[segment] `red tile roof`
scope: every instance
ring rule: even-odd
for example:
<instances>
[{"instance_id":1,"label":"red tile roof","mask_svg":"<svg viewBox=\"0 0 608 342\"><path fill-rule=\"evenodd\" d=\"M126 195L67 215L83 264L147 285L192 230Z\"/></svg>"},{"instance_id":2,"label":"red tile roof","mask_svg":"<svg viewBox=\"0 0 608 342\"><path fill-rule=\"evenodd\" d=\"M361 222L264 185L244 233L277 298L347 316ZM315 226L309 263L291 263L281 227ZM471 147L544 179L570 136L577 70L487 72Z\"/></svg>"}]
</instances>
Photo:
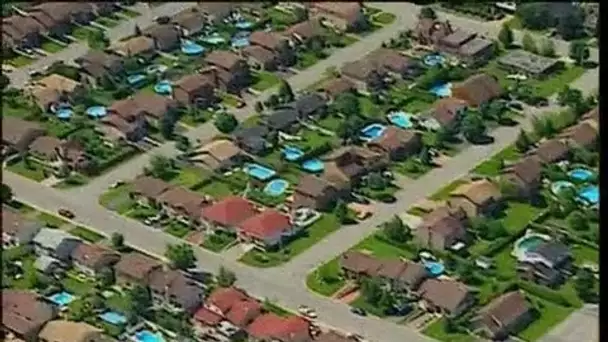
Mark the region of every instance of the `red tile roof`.
<instances>
[{"instance_id":1,"label":"red tile roof","mask_svg":"<svg viewBox=\"0 0 608 342\"><path fill-rule=\"evenodd\" d=\"M274 339L282 341L304 341L310 339L310 332L309 334L310 325L307 321L300 317L292 316L288 318L284 318L272 313L268 313L259 317L250 324L247 330L249 334L255 338L260 339L269 340Z\"/></svg>"},{"instance_id":2,"label":"red tile roof","mask_svg":"<svg viewBox=\"0 0 608 342\"><path fill-rule=\"evenodd\" d=\"M240 225L240 230L247 235L259 238L264 238L276 235L288 230L291 226L289 218L275 210L271 209L263 212L244 221Z\"/></svg>"},{"instance_id":3,"label":"red tile roof","mask_svg":"<svg viewBox=\"0 0 608 342\"><path fill-rule=\"evenodd\" d=\"M229 312L226 315L226 319L236 326L243 327L247 325L252 320L260 315L262 310L262 305L258 302L252 299L247 300L238 303L238 305L233 305Z\"/></svg>"},{"instance_id":4,"label":"red tile roof","mask_svg":"<svg viewBox=\"0 0 608 342\"><path fill-rule=\"evenodd\" d=\"M211 293L207 300L207 305L212 305L218 308L224 314L228 313L232 307L234 305L249 299L249 296L243 292L233 287L227 288L221 288L217 289Z\"/></svg>"},{"instance_id":5,"label":"red tile roof","mask_svg":"<svg viewBox=\"0 0 608 342\"><path fill-rule=\"evenodd\" d=\"M214 326L220 323L223 319L221 316L210 310L204 307L200 307L195 313L193 319L203 324L210 326Z\"/></svg>"},{"instance_id":6,"label":"red tile roof","mask_svg":"<svg viewBox=\"0 0 608 342\"><path fill-rule=\"evenodd\" d=\"M235 226L247 219L255 215L256 211L254 205L250 202L240 197L232 196L202 209L202 218L213 222L223 226Z\"/></svg>"}]
</instances>

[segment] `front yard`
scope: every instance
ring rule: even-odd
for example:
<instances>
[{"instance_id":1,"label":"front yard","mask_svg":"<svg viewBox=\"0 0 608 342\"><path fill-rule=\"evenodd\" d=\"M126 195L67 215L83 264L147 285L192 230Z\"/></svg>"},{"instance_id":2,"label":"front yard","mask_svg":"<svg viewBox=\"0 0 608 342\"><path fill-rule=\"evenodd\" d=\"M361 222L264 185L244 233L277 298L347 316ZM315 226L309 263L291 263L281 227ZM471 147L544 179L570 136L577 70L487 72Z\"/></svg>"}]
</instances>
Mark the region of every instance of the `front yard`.
<instances>
[{"instance_id":1,"label":"front yard","mask_svg":"<svg viewBox=\"0 0 608 342\"><path fill-rule=\"evenodd\" d=\"M270 72L264 71L259 71L254 73L253 74L253 84L251 87L253 90L261 92L265 90L269 89L279 84L280 78L274 74Z\"/></svg>"},{"instance_id":2,"label":"front yard","mask_svg":"<svg viewBox=\"0 0 608 342\"><path fill-rule=\"evenodd\" d=\"M45 39L41 46L42 50L52 54L52 53L56 53L66 48L67 47L47 39Z\"/></svg>"},{"instance_id":3,"label":"front yard","mask_svg":"<svg viewBox=\"0 0 608 342\"><path fill-rule=\"evenodd\" d=\"M513 144L498 153L491 158L483 162L477 166L472 170L472 173L482 176L486 176L491 177L500 175L503 170L500 168L505 164L502 162L513 162L518 160L521 158L521 154Z\"/></svg>"},{"instance_id":4,"label":"front yard","mask_svg":"<svg viewBox=\"0 0 608 342\"><path fill-rule=\"evenodd\" d=\"M24 159L17 162L8 165L7 169L12 172L35 181L39 182L47 178L44 166L36 162L31 161L27 161Z\"/></svg>"},{"instance_id":5,"label":"front yard","mask_svg":"<svg viewBox=\"0 0 608 342\"><path fill-rule=\"evenodd\" d=\"M340 270L339 257L338 257L322 265L307 275L306 282L308 288L313 291L327 297L331 296L339 290L345 285L345 280L340 275Z\"/></svg>"}]
</instances>

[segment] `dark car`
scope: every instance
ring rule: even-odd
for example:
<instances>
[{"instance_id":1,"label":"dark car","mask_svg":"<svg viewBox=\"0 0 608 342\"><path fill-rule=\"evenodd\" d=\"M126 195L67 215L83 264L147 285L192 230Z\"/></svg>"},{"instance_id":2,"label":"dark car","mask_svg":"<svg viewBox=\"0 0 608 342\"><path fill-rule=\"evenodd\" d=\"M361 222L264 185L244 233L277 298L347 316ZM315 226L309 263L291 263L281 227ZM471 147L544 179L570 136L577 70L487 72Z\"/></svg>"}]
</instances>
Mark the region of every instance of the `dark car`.
<instances>
[{"instance_id":1,"label":"dark car","mask_svg":"<svg viewBox=\"0 0 608 342\"><path fill-rule=\"evenodd\" d=\"M354 314L357 315L362 316L366 316L367 314L368 313L364 310L360 308L353 307L350 311Z\"/></svg>"},{"instance_id":2,"label":"dark car","mask_svg":"<svg viewBox=\"0 0 608 342\"><path fill-rule=\"evenodd\" d=\"M67 209L62 208L58 210L59 215L60 215L69 219L71 219L75 217L75 214L69 210Z\"/></svg>"}]
</instances>

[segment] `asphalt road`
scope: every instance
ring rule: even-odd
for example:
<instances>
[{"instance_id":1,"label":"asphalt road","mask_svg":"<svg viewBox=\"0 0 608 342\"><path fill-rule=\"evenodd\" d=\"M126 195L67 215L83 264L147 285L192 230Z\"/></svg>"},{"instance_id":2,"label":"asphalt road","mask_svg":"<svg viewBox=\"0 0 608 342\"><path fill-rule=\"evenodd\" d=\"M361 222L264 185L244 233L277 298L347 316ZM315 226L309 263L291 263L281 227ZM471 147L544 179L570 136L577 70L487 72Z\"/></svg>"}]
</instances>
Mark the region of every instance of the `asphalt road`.
<instances>
[{"instance_id":1,"label":"asphalt road","mask_svg":"<svg viewBox=\"0 0 608 342\"><path fill-rule=\"evenodd\" d=\"M595 305L585 305L583 308L573 313L564 321L551 330L549 333L541 338L540 342L599 342L599 306Z\"/></svg>"}]
</instances>

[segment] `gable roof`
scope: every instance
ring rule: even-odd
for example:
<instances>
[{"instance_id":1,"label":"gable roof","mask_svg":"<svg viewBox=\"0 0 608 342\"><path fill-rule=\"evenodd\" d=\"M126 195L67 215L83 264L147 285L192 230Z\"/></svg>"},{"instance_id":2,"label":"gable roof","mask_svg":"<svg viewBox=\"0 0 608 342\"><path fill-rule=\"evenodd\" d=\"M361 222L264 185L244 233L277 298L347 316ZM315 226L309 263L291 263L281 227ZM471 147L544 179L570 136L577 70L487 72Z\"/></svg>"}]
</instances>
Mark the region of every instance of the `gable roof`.
<instances>
[{"instance_id":1,"label":"gable roof","mask_svg":"<svg viewBox=\"0 0 608 342\"><path fill-rule=\"evenodd\" d=\"M197 8L191 8L183 11L173 16L172 21L175 25L176 24L181 27L190 31L190 34L194 33L199 32L204 28L206 21L202 13L198 12Z\"/></svg>"},{"instance_id":2,"label":"gable roof","mask_svg":"<svg viewBox=\"0 0 608 342\"><path fill-rule=\"evenodd\" d=\"M379 260L370 255L363 253L359 251L347 251L340 256L340 263L341 267L351 272L352 272L370 275L375 275L381 265Z\"/></svg>"},{"instance_id":3,"label":"gable roof","mask_svg":"<svg viewBox=\"0 0 608 342\"><path fill-rule=\"evenodd\" d=\"M300 115L296 110L288 108L284 108L273 111L274 112L264 119L265 124L272 129L279 130L283 130L288 128L299 122Z\"/></svg>"},{"instance_id":4,"label":"gable roof","mask_svg":"<svg viewBox=\"0 0 608 342\"><path fill-rule=\"evenodd\" d=\"M259 46L271 51L277 51L280 47L285 42L282 36L274 32L258 31L254 31L249 37L250 43L253 45Z\"/></svg>"},{"instance_id":5,"label":"gable roof","mask_svg":"<svg viewBox=\"0 0 608 342\"><path fill-rule=\"evenodd\" d=\"M124 41L118 42L111 48L116 52L123 55L128 56L136 56L140 54L155 50L155 44L153 39L149 37L143 36L137 36Z\"/></svg>"},{"instance_id":6,"label":"gable roof","mask_svg":"<svg viewBox=\"0 0 608 342\"><path fill-rule=\"evenodd\" d=\"M303 194L312 197L316 197L321 196L330 189L335 189L335 186L324 179L310 174L306 174L300 178L298 185L295 191L297 193Z\"/></svg>"},{"instance_id":7,"label":"gable roof","mask_svg":"<svg viewBox=\"0 0 608 342\"><path fill-rule=\"evenodd\" d=\"M175 83L174 88L180 88L186 92L191 93L197 91L202 88L208 86L215 87L216 85L215 78L214 78L207 74L203 74L195 73L197 74L186 75L180 79Z\"/></svg>"},{"instance_id":8,"label":"gable roof","mask_svg":"<svg viewBox=\"0 0 608 342\"><path fill-rule=\"evenodd\" d=\"M311 20L307 20L293 25L289 27L285 30L284 34L291 35L297 35L299 39L307 40L320 34L320 21L312 19Z\"/></svg>"},{"instance_id":9,"label":"gable roof","mask_svg":"<svg viewBox=\"0 0 608 342\"><path fill-rule=\"evenodd\" d=\"M564 133L559 136L566 137L570 143L574 143L580 146L587 147L596 141L598 134L598 130L589 122L581 122L576 125L568 128Z\"/></svg>"},{"instance_id":10,"label":"gable roof","mask_svg":"<svg viewBox=\"0 0 608 342\"><path fill-rule=\"evenodd\" d=\"M131 192L138 194L145 197L156 199L158 196L172 187L170 184L162 180L153 177L147 176L139 176L131 183L132 187Z\"/></svg>"},{"instance_id":11,"label":"gable roof","mask_svg":"<svg viewBox=\"0 0 608 342\"><path fill-rule=\"evenodd\" d=\"M145 280L150 274L154 270L162 266L161 262L137 252L133 252L121 256L120 261L115 266L116 274L121 274L140 281Z\"/></svg>"},{"instance_id":12,"label":"gable roof","mask_svg":"<svg viewBox=\"0 0 608 342\"><path fill-rule=\"evenodd\" d=\"M32 34L39 34L43 29L42 25L35 20L31 17L27 16L14 15L2 19L3 32L7 34L10 38L16 42L24 39L27 35Z\"/></svg>"},{"instance_id":13,"label":"gable roof","mask_svg":"<svg viewBox=\"0 0 608 342\"><path fill-rule=\"evenodd\" d=\"M507 172L518 177L522 181L529 184L540 180L542 173L542 164L540 160L537 156L533 155L524 158L509 168Z\"/></svg>"},{"instance_id":14,"label":"gable roof","mask_svg":"<svg viewBox=\"0 0 608 342\"><path fill-rule=\"evenodd\" d=\"M219 310L230 322L240 327L244 327L248 323L247 320L252 319L260 315L261 311L261 305L254 299L250 297L244 292L233 287L226 288L218 288L209 295L206 302L207 306L213 306Z\"/></svg>"},{"instance_id":15,"label":"gable roof","mask_svg":"<svg viewBox=\"0 0 608 342\"><path fill-rule=\"evenodd\" d=\"M116 252L108 248L96 244L84 243L80 243L72 252L71 257L74 261L79 263L87 267L94 268L104 259L116 262L120 259L120 255Z\"/></svg>"},{"instance_id":16,"label":"gable roof","mask_svg":"<svg viewBox=\"0 0 608 342\"><path fill-rule=\"evenodd\" d=\"M33 153L43 157L47 159L51 159L53 157L57 154L57 149L61 147L62 141L56 137L50 136L40 136L31 143L29 147L29 151Z\"/></svg>"},{"instance_id":17,"label":"gable roof","mask_svg":"<svg viewBox=\"0 0 608 342\"><path fill-rule=\"evenodd\" d=\"M38 338L45 341L54 342L83 342L94 341L96 337L102 335L102 330L83 322L78 322L63 320L55 320L47 323L38 335Z\"/></svg>"},{"instance_id":18,"label":"gable roof","mask_svg":"<svg viewBox=\"0 0 608 342\"><path fill-rule=\"evenodd\" d=\"M362 8L360 4L356 2L314 2L310 5L319 10L336 16L342 19L347 20L351 25L357 19L362 12Z\"/></svg>"},{"instance_id":19,"label":"gable roof","mask_svg":"<svg viewBox=\"0 0 608 342\"><path fill-rule=\"evenodd\" d=\"M223 139L218 139L220 140L215 140L203 146L200 150L203 153L209 154L214 158L220 161L228 160L242 153L241 151L232 141Z\"/></svg>"},{"instance_id":20,"label":"gable roof","mask_svg":"<svg viewBox=\"0 0 608 342\"><path fill-rule=\"evenodd\" d=\"M81 241L80 239L62 230L56 229L47 228L43 228L35 235L33 242L46 248L56 249L66 240L70 240Z\"/></svg>"},{"instance_id":21,"label":"gable roof","mask_svg":"<svg viewBox=\"0 0 608 342\"><path fill-rule=\"evenodd\" d=\"M482 320L482 324L492 333L494 334L498 332L503 328L512 326L520 317L530 312L531 307L521 291L513 291L501 295L493 300L480 310L480 315Z\"/></svg>"},{"instance_id":22,"label":"gable roof","mask_svg":"<svg viewBox=\"0 0 608 342\"><path fill-rule=\"evenodd\" d=\"M243 55L247 56L263 64L274 61L277 57L276 53L261 46L253 45L245 47L242 51Z\"/></svg>"},{"instance_id":23,"label":"gable roof","mask_svg":"<svg viewBox=\"0 0 608 342\"><path fill-rule=\"evenodd\" d=\"M462 196L466 198L476 205L482 205L490 200L498 201L502 196L499 188L492 182L486 179L474 181L458 186L450 195L457 196Z\"/></svg>"},{"instance_id":24,"label":"gable roof","mask_svg":"<svg viewBox=\"0 0 608 342\"><path fill-rule=\"evenodd\" d=\"M191 304L187 302L193 298L201 298L203 291L199 286L197 286L180 271L176 270L164 270L159 268L153 271L150 276L149 286L152 290L163 294L178 302L183 307Z\"/></svg>"},{"instance_id":25,"label":"gable roof","mask_svg":"<svg viewBox=\"0 0 608 342\"><path fill-rule=\"evenodd\" d=\"M497 80L491 76L486 74L478 74L469 77L464 81L454 84L452 92L454 97L463 96L463 100L468 101L471 106L478 106L502 95L503 90Z\"/></svg>"},{"instance_id":26,"label":"gable roof","mask_svg":"<svg viewBox=\"0 0 608 342\"><path fill-rule=\"evenodd\" d=\"M388 126L383 132L381 136L368 144L371 146L378 146L382 149L391 152L400 148L410 146L408 145L412 143L421 138L421 133L410 130L406 130L393 126Z\"/></svg>"},{"instance_id":27,"label":"gable roof","mask_svg":"<svg viewBox=\"0 0 608 342\"><path fill-rule=\"evenodd\" d=\"M229 70L236 66L238 63L243 61L240 56L230 51L218 50L214 50L206 56L205 60L208 64L219 67L226 70Z\"/></svg>"},{"instance_id":28,"label":"gable roof","mask_svg":"<svg viewBox=\"0 0 608 342\"><path fill-rule=\"evenodd\" d=\"M394 72L401 72L413 66L414 62L409 58L392 49L384 48L380 48L368 54L365 58L366 58L380 66L381 66Z\"/></svg>"},{"instance_id":29,"label":"gable roof","mask_svg":"<svg viewBox=\"0 0 608 342\"><path fill-rule=\"evenodd\" d=\"M430 213L424 216L421 228L424 227L436 234L439 234L445 237L456 235L462 235L465 231L465 227L461 220L457 217L458 213L454 213L446 207L441 207L434 210Z\"/></svg>"},{"instance_id":30,"label":"gable roof","mask_svg":"<svg viewBox=\"0 0 608 342\"><path fill-rule=\"evenodd\" d=\"M193 319L199 322L209 326L214 326L218 324L222 321L223 321L223 317L215 312L210 310L203 306L202 306L193 314Z\"/></svg>"},{"instance_id":31,"label":"gable roof","mask_svg":"<svg viewBox=\"0 0 608 342\"><path fill-rule=\"evenodd\" d=\"M432 113L433 118L443 126L447 126L452 124L457 118L458 114L461 110L466 109L468 106L466 101L453 97L448 97L437 100L434 105L434 109Z\"/></svg>"},{"instance_id":32,"label":"gable roof","mask_svg":"<svg viewBox=\"0 0 608 342\"><path fill-rule=\"evenodd\" d=\"M173 187L160 194L157 200L161 203L174 207L182 208L188 216L195 218L199 218L201 208L206 202L205 198L201 194L182 187Z\"/></svg>"},{"instance_id":33,"label":"gable roof","mask_svg":"<svg viewBox=\"0 0 608 342\"><path fill-rule=\"evenodd\" d=\"M169 110L176 107L177 105L175 101L168 97L160 95L155 93L151 93L143 91L140 91L133 96L132 101L134 101L139 110L143 110L147 114L157 119L161 119Z\"/></svg>"},{"instance_id":34,"label":"gable roof","mask_svg":"<svg viewBox=\"0 0 608 342\"><path fill-rule=\"evenodd\" d=\"M356 88L355 84L346 78L341 77L337 77L329 80L323 83L319 90L323 91L329 96L333 98L340 94L350 91L354 91Z\"/></svg>"},{"instance_id":35,"label":"gable roof","mask_svg":"<svg viewBox=\"0 0 608 342\"><path fill-rule=\"evenodd\" d=\"M15 117L3 115L2 118L2 140L10 144L15 145L19 143L23 138L36 132L42 132L43 130L42 126L39 123L28 121Z\"/></svg>"},{"instance_id":36,"label":"gable roof","mask_svg":"<svg viewBox=\"0 0 608 342\"><path fill-rule=\"evenodd\" d=\"M9 330L21 335L40 329L44 324L54 318L56 314L53 306L41 300L35 292L31 291L8 289L2 289L2 326Z\"/></svg>"},{"instance_id":37,"label":"gable roof","mask_svg":"<svg viewBox=\"0 0 608 342\"><path fill-rule=\"evenodd\" d=\"M262 239L280 234L290 229L291 225L290 218L273 209L269 209L247 219L240 223L240 230L251 236Z\"/></svg>"},{"instance_id":38,"label":"gable roof","mask_svg":"<svg viewBox=\"0 0 608 342\"><path fill-rule=\"evenodd\" d=\"M324 98L318 94L314 93L308 93L300 96L295 100L293 104L301 116L308 116L316 112L322 108L327 104Z\"/></svg>"},{"instance_id":39,"label":"gable roof","mask_svg":"<svg viewBox=\"0 0 608 342\"><path fill-rule=\"evenodd\" d=\"M456 310L467 297L470 293L466 285L460 282L453 280L447 280L432 279L432 278L424 281L421 285L418 291L422 298L435 305L445 310L452 311Z\"/></svg>"},{"instance_id":40,"label":"gable roof","mask_svg":"<svg viewBox=\"0 0 608 342\"><path fill-rule=\"evenodd\" d=\"M309 331L310 327L310 323L301 317L295 316L290 316L286 318L281 317L273 313L267 313L258 317L248 326L247 331L253 338L268 340L275 339L281 341L301 341L310 339L310 335Z\"/></svg>"},{"instance_id":41,"label":"gable roof","mask_svg":"<svg viewBox=\"0 0 608 342\"><path fill-rule=\"evenodd\" d=\"M544 142L540 144L534 152L534 154L538 156L542 162L549 164L562 160L568 155L569 149L567 145L557 139L552 139Z\"/></svg>"},{"instance_id":42,"label":"gable roof","mask_svg":"<svg viewBox=\"0 0 608 342\"><path fill-rule=\"evenodd\" d=\"M216 203L202 209L202 217L207 220L225 226L235 226L247 219L253 216L257 213L253 204L247 200L243 198L235 196L230 196Z\"/></svg>"},{"instance_id":43,"label":"gable roof","mask_svg":"<svg viewBox=\"0 0 608 342\"><path fill-rule=\"evenodd\" d=\"M66 77L62 75L56 74L52 74L36 81L35 82L36 85L41 87L48 88L60 93L64 92L70 94L75 91L77 87L81 85L81 83Z\"/></svg>"},{"instance_id":44,"label":"gable roof","mask_svg":"<svg viewBox=\"0 0 608 342\"><path fill-rule=\"evenodd\" d=\"M148 28L144 31L143 34L152 38L158 42L167 46L175 45L179 43L179 37L180 33L178 31L173 25L169 24L162 24L158 25L154 25Z\"/></svg>"},{"instance_id":45,"label":"gable roof","mask_svg":"<svg viewBox=\"0 0 608 342\"><path fill-rule=\"evenodd\" d=\"M369 59L365 58L360 60L350 62L343 64L341 70L341 74L347 77L349 77L357 81L364 82L369 78L372 73L376 72L382 75L386 72L383 67L377 64Z\"/></svg>"}]
</instances>

